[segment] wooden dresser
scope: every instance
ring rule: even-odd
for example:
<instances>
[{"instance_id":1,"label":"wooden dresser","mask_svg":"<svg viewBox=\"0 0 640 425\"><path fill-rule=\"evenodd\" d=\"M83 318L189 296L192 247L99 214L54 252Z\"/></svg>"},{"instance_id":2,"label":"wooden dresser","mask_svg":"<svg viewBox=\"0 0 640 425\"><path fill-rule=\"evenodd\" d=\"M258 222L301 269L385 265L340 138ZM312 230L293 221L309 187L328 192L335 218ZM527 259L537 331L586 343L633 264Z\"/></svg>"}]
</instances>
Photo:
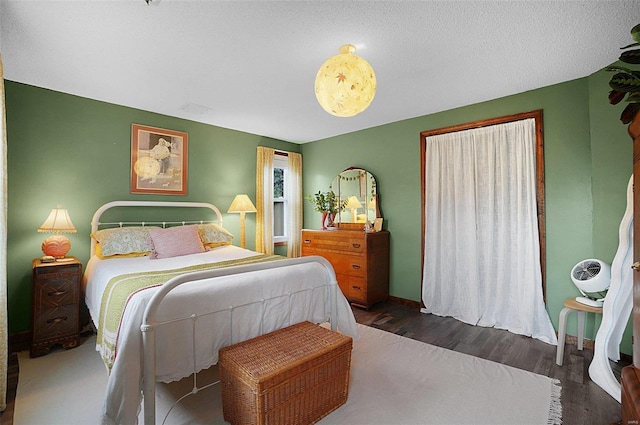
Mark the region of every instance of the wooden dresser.
<instances>
[{"instance_id":1,"label":"wooden dresser","mask_svg":"<svg viewBox=\"0 0 640 425\"><path fill-rule=\"evenodd\" d=\"M340 230L331 231L307 230L302 230L302 256L318 255L327 259L332 265L335 271L339 287L349 302L360 307L369 308L374 304L386 300L389 294L389 231L384 231L367 233L361 230Z\"/></svg>"}]
</instances>

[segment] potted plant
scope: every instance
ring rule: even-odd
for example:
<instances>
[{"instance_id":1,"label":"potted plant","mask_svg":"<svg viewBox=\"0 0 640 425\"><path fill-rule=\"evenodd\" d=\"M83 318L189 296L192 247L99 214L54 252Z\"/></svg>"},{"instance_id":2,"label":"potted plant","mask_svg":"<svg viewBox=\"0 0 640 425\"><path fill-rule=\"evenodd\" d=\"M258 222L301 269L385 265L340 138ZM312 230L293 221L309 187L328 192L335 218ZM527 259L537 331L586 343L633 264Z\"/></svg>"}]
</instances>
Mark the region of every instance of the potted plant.
<instances>
[{"instance_id":1,"label":"potted plant","mask_svg":"<svg viewBox=\"0 0 640 425\"><path fill-rule=\"evenodd\" d=\"M613 65L606 68L606 70L616 72L612 77L609 84L612 89L609 94L609 102L614 105L624 100L628 103L622 113L620 118L623 124L630 124L628 128L629 135L634 139L640 135L640 70L618 65ZM632 38L636 42L621 48L624 52L620 55L619 60L627 64L634 65L640 64L640 49L626 50L627 49L640 46L640 23L632 28L631 32Z\"/></svg>"},{"instance_id":2,"label":"potted plant","mask_svg":"<svg viewBox=\"0 0 640 425\"><path fill-rule=\"evenodd\" d=\"M314 204L314 209L322 214L322 229L325 230L329 227L334 227L335 215L343 208L339 208L337 198L333 191L323 192L319 191L313 195L308 195L304 198L313 204ZM327 225L327 216L329 220Z\"/></svg>"}]
</instances>

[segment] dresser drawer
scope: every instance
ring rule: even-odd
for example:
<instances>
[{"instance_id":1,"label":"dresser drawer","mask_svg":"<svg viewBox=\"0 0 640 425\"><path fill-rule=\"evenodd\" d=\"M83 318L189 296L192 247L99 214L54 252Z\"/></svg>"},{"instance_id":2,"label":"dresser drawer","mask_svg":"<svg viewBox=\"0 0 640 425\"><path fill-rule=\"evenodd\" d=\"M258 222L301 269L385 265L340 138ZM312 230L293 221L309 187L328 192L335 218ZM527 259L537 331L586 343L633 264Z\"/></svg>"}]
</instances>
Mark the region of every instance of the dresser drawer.
<instances>
[{"instance_id":1,"label":"dresser drawer","mask_svg":"<svg viewBox=\"0 0 640 425\"><path fill-rule=\"evenodd\" d=\"M365 250L365 244L362 237L352 237L348 238L331 235L332 234L325 235L321 233L303 233L302 245L303 247L307 246L312 248L321 249L350 252L355 253L363 253Z\"/></svg>"},{"instance_id":2,"label":"dresser drawer","mask_svg":"<svg viewBox=\"0 0 640 425\"><path fill-rule=\"evenodd\" d=\"M363 277L365 274L365 260L363 256L342 254L331 252L327 252L319 254L327 259L332 265L336 273Z\"/></svg>"},{"instance_id":3,"label":"dresser drawer","mask_svg":"<svg viewBox=\"0 0 640 425\"><path fill-rule=\"evenodd\" d=\"M366 305L367 303L367 284L365 278L351 275L337 274L337 278L340 288L349 301Z\"/></svg>"},{"instance_id":4,"label":"dresser drawer","mask_svg":"<svg viewBox=\"0 0 640 425\"><path fill-rule=\"evenodd\" d=\"M73 305L69 305L56 308L48 308L39 311L34 323L33 336L34 343L44 339L48 339L70 335L74 335L78 334L79 318L78 304Z\"/></svg>"}]
</instances>

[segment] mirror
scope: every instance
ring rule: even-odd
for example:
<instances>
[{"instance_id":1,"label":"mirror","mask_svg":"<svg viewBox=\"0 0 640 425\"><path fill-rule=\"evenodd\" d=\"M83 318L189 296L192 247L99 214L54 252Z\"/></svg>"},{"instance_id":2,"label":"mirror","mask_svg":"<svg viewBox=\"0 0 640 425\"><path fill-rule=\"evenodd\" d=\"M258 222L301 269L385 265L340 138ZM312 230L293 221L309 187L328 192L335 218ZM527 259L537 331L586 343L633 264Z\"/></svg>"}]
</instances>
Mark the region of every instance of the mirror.
<instances>
[{"instance_id":1,"label":"mirror","mask_svg":"<svg viewBox=\"0 0 640 425\"><path fill-rule=\"evenodd\" d=\"M352 167L345 170L336 176L332 182L330 188L336 195L339 205L343 206L336 219L336 223L358 223L373 222L377 217L381 217L379 206L376 181L373 175L364 169Z\"/></svg>"}]
</instances>

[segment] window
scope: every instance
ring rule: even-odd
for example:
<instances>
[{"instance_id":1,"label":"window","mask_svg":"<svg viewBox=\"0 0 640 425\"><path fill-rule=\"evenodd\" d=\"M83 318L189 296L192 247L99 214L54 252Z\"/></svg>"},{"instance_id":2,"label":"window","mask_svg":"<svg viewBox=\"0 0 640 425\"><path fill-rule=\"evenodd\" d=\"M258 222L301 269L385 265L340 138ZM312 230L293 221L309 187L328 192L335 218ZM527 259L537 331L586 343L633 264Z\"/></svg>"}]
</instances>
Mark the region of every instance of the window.
<instances>
[{"instance_id":1,"label":"window","mask_svg":"<svg viewBox=\"0 0 640 425\"><path fill-rule=\"evenodd\" d=\"M274 245L278 244L287 245L287 256L294 258L300 256L300 238L302 226L302 195L301 191L302 159L301 154L292 152L279 152L271 148L257 146L256 201L256 251L267 254L273 254Z\"/></svg>"},{"instance_id":2,"label":"window","mask_svg":"<svg viewBox=\"0 0 640 425\"><path fill-rule=\"evenodd\" d=\"M285 224L287 220L287 207L286 190L288 167L288 157L277 153L274 158L273 175L273 239L275 244L288 242L287 227Z\"/></svg>"}]
</instances>

